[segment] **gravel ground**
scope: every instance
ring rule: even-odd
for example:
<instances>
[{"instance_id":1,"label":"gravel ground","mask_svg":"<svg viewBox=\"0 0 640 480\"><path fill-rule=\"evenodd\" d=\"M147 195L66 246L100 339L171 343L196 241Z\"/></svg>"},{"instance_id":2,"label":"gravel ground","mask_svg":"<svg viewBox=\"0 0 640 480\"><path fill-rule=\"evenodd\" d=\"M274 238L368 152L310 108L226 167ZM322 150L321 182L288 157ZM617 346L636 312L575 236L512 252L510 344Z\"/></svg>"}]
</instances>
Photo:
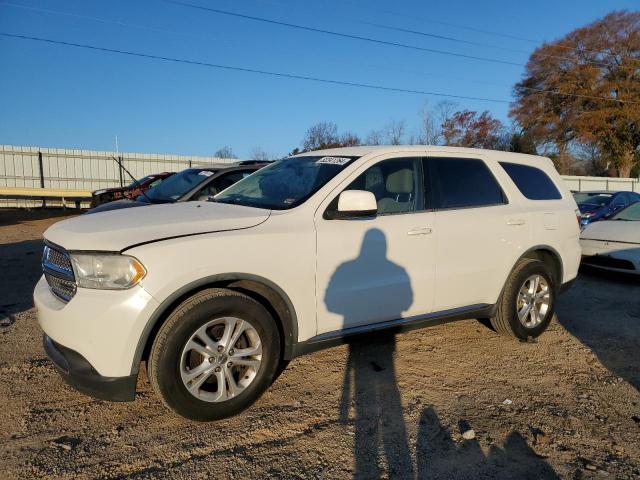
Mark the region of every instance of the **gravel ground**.
<instances>
[{"instance_id":1,"label":"gravel ground","mask_svg":"<svg viewBox=\"0 0 640 480\"><path fill-rule=\"evenodd\" d=\"M261 400L243 415L213 424L198 424L177 417L161 407L143 373L139 379L137 400L132 403L108 403L86 397L65 386L44 354L30 293L39 275L42 231L66 213L1 211L0 218L0 442L1 449L0 478L206 478L400 478L640 478L640 280L590 271L582 272L575 286L559 300L557 318L537 343L518 343L498 336L473 319L397 335L377 336L294 360Z\"/></svg>"}]
</instances>

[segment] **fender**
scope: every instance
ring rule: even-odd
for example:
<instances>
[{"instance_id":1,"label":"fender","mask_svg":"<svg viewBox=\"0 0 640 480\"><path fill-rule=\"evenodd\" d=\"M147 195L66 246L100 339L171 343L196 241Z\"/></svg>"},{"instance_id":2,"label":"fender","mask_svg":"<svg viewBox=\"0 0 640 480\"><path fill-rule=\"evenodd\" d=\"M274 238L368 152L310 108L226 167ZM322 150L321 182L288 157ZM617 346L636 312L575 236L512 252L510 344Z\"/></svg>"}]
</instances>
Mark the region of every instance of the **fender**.
<instances>
[{"instance_id":1,"label":"fender","mask_svg":"<svg viewBox=\"0 0 640 480\"><path fill-rule=\"evenodd\" d=\"M548 252L553 255L558 262L559 268L559 279L558 283L557 288L560 292L562 289L562 282L564 274L564 269L562 261L562 258L556 249L548 245L537 245L530 248L525 251L514 261L513 265L504 281L497 300L496 299L496 304L499 302L503 294L504 288L506 284L517 264L520 260L524 258L528 258L527 255L535 251L543 250Z\"/></svg>"},{"instance_id":2,"label":"fender","mask_svg":"<svg viewBox=\"0 0 640 480\"><path fill-rule=\"evenodd\" d=\"M132 375L137 374L148 341L151 334L159 321L183 299L207 286L219 283L228 283L246 280L256 282L261 284L277 293L287 307L287 315L283 315L281 319L284 336L284 360L293 358L294 345L298 342L298 324L296 312L290 299L280 287L268 279L255 275L243 273L226 273L208 276L192 282L181 287L166 298L153 313L147 322L139 339L134 356L131 371Z\"/></svg>"},{"instance_id":3,"label":"fender","mask_svg":"<svg viewBox=\"0 0 640 480\"><path fill-rule=\"evenodd\" d=\"M556 249L548 245L536 245L526 250L518 259L519 260L527 256L527 254L537 250L546 250L554 256L558 263L559 268L558 289L562 285L564 277L564 266L562 261L562 257ZM515 267L515 262L511 272Z\"/></svg>"}]
</instances>

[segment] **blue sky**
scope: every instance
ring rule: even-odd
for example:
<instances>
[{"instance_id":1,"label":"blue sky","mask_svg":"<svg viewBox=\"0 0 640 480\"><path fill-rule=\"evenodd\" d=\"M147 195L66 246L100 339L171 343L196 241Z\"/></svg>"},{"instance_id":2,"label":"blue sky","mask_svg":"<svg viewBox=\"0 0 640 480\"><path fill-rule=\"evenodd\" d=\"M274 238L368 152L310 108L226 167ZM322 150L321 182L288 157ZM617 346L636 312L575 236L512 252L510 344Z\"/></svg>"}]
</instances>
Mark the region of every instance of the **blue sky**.
<instances>
[{"instance_id":1,"label":"blue sky","mask_svg":"<svg viewBox=\"0 0 640 480\"><path fill-rule=\"evenodd\" d=\"M433 106L442 98L301 81L152 60L10 38L0 37L0 143L7 144L114 150L114 136L118 135L121 151L210 155L226 144L243 158L256 146L274 155L283 155L298 146L308 126L320 121L336 121L341 131L350 130L362 136L392 120L406 120L409 134L418 127L418 111L426 100ZM458 95L510 100L513 85L522 76L523 66L487 62L346 39L202 11L160 1L92 0L0 0L0 32L12 33L191 60L323 78ZM524 64L538 41L553 40L616 9L638 9L636 0L497 1L339 0L308 2L289 0L184 0L190 3L338 32ZM507 122L508 104L459 99L459 108L488 111ZM376 23L482 43L483 47L381 28ZM485 30L521 38L515 39L476 31Z\"/></svg>"}]
</instances>

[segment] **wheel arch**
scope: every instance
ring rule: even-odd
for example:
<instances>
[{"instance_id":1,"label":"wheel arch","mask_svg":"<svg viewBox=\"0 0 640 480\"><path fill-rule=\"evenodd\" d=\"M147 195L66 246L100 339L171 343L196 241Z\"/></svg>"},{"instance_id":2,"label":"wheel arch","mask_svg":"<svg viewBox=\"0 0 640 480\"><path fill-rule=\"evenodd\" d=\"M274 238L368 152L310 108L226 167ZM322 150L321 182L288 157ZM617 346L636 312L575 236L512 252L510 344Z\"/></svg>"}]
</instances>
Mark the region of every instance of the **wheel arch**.
<instances>
[{"instance_id":1,"label":"wheel arch","mask_svg":"<svg viewBox=\"0 0 640 480\"><path fill-rule=\"evenodd\" d=\"M262 304L274 318L283 341L281 355L282 359L289 360L294 357L294 346L298 339L298 325L296 313L291 300L281 288L273 282L265 278L251 274L237 273L227 273L208 276L185 285L166 298L153 313L147 322L139 339L134 356L131 370L131 374L138 374L140 363L147 358L152 344L159 329L170 314L181 302L199 291L209 288L226 288L242 292Z\"/></svg>"},{"instance_id":2,"label":"wheel arch","mask_svg":"<svg viewBox=\"0 0 640 480\"><path fill-rule=\"evenodd\" d=\"M557 250L548 245L538 245L533 247L532 247L523 253L518 259L519 260L525 258L536 259L541 261L550 266L555 277L557 289L563 284L564 273L564 269L561 256Z\"/></svg>"}]
</instances>

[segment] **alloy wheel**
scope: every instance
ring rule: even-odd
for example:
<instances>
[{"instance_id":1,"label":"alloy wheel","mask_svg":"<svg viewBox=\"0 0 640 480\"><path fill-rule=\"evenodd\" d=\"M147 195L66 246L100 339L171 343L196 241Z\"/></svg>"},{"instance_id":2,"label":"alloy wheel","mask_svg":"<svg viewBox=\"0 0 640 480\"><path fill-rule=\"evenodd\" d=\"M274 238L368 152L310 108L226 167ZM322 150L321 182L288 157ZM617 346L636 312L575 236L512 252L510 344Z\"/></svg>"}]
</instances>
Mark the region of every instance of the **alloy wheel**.
<instances>
[{"instance_id":1,"label":"alloy wheel","mask_svg":"<svg viewBox=\"0 0 640 480\"><path fill-rule=\"evenodd\" d=\"M520 289L517 298L516 305L518 317L521 323L527 328L534 328L541 324L545 319L550 307L551 294L548 282L542 275L535 274L527 278Z\"/></svg>"},{"instance_id":2,"label":"alloy wheel","mask_svg":"<svg viewBox=\"0 0 640 480\"><path fill-rule=\"evenodd\" d=\"M262 357L262 342L257 331L249 321L233 317L221 317L208 322L196 330L185 344L181 356L180 373L184 385L191 394L201 400L209 402L222 402L235 397L244 391L254 380L260 368Z\"/></svg>"}]
</instances>

